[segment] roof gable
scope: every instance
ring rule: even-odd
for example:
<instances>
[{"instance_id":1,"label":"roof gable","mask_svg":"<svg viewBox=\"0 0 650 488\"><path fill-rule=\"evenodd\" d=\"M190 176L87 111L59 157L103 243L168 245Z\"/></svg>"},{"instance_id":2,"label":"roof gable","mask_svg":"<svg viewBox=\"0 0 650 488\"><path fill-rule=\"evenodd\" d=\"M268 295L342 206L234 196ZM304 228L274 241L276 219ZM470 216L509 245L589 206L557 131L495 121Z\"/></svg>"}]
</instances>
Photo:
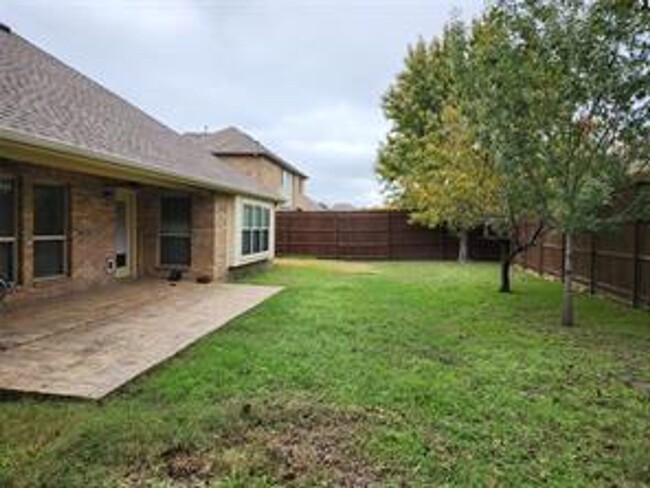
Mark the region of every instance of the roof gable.
<instances>
[{"instance_id":1,"label":"roof gable","mask_svg":"<svg viewBox=\"0 0 650 488\"><path fill-rule=\"evenodd\" d=\"M265 156L272 161L286 170L307 179L307 176L293 165L285 160L258 141L246 133L239 129L233 126L211 133L186 133L184 136L194 141L212 153L216 156L231 156L235 155L248 156Z\"/></svg>"}]
</instances>

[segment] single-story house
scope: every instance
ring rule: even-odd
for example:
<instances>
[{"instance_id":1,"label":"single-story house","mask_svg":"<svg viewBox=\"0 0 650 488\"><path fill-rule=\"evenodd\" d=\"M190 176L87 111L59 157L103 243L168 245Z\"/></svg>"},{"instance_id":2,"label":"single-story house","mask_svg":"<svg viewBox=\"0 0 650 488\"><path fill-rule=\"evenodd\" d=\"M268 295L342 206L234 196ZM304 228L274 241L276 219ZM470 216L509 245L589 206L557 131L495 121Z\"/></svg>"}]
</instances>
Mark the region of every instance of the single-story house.
<instances>
[{"instance_id":1,"label":"single-story house","mask_svg":"<svg viewBox=\"0 0 650 488\"><path fill-rule=\"evenodd\" d=\"M226 164L185 137L11 31L8 27L0 25L0 273L16 284L12 299L47 296L136 277L169 277L172 273L189 279L224 280L231 269L271 259L274 254L274 210L285 199L274 190Z\"/></svg>"},{"instance_id":2,"label":"single-story house","mask_svg":"<svg viewBox=\"0 0 650 488\"><path fill-rule=\"evenodd\" d=\"M283 196L284 201L279 210L302 210L306 211L321 210L321 206L306 195L306 183L308 176L294 165L286 160L254 138L237 127L230 127L214 132L200 132L186 133L185 137L197 143L216 157L233 168L248 175L267 187L272 188Z\"/></svg>"}]
</instances>

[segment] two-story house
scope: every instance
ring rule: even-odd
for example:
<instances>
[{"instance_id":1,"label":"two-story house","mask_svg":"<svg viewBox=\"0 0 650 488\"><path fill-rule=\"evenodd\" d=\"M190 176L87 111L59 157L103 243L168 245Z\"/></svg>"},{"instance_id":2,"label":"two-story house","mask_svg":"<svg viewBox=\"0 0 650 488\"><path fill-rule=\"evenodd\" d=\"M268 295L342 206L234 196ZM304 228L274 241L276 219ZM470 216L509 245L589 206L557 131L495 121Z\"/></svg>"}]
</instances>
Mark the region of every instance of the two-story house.
<instances>
[{"instance_id":1,"label":"two-story house","mask_svg":"<svg viewBox=\"0 0 650 488\"><path fill-rule=\"evenodd\" d=\"M249 170L237 171L162 123L0 24L0 277L15 285L11 299L60 294L127 279L143 277L167 277L174 273L201 280L225 279L232 269L274 258L274 208L285 198L246 174Z\"/></svg>"},{"instance_id":2,"label":"two-story house","mask_svg":"<svg viewBox=\"0 0 650 488\"><path fill-rule=\"evenodd\" d=\"M264 186L274 190L285 198L281 210L321 210L320 206L306 195L305 188L308 176L290 163L249 135L235 127L230 127L211 133L188 133L184 136L194 141L218 158L217 164L224 163L256 180Z\"/></svg>"}]
</instances>

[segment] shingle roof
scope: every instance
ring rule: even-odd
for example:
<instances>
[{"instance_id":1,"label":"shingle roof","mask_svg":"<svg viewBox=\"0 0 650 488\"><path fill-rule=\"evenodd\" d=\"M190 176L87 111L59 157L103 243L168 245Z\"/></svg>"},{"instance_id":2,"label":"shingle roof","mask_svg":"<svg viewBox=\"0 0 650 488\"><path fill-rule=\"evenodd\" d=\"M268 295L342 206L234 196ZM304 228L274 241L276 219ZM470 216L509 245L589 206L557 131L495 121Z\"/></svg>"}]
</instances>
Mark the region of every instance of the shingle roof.
<instances>
[{"instance_id":1,"label":"shingle roof","mask_svg":"<svg viewBox=\"0 0 650 488\"><path fill-rule=\"evenodd\" d=\"M281 199L276 192L226 165L215 164L214 157L133 105L43 51L16 34L0 28L0 130L6 134L26 135L39 141L57 143L75 150L90 152L109 161L117 159L124 162L124 166L157 174L187 179L197 186L226 191L260 196L277 200Z\"/></svg>"},{"instance_id":2,"label":"shingle roof","mask_svg":"<svg viewBox=\"0 0 650 488\"><path fill-rule=\"evenodd\" d=\"M303 201L304 210L313 211L320 211L328 209L324 204L312 199L306 195L302 195L301 198Z\"/></svg>"},{"instance_id":3,"label":"shingle roof","mask_svg":"<svg viewBox=\"0 0 650 488\"><path fill-rule=\"evenodd\" d=\"M217 156L249 155L256 156L265 156L287 170L302 177L306 178L308 177L293 165L285 160L252 137L236 127L229 127L212 133L185 133L186 137L193 140Z\"/></svg>"}]
</instances>

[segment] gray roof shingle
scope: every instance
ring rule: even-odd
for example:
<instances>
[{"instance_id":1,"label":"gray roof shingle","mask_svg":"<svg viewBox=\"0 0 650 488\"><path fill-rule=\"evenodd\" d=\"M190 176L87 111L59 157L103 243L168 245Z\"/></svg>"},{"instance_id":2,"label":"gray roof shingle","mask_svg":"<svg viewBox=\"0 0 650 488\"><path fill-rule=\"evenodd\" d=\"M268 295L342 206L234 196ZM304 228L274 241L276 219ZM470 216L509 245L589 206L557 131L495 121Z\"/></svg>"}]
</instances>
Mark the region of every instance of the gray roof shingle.
<instances>
[{"instance_id":1,"label":"gray roof shingle","mask_svg":"<svg viewBox=\"0 0 650 488\"><path fill-rule=\"evenodd\" d=\"M304 178L308 177L294 166L252 137L236 127L229 127L212 133L188 133L184 134L187 138L191 139L212 153L217 156L249 155L256 156L265 156L273 161L280 166L287 170Z\"/></svg>"},{"instance_id":2,"label":"gray roof shingle","mask_svg":"<svg viewBox=\"0 0 650 488\"><path fill-rule=\"evenodd\" d=\"M0 29L0 130L10 134L23 134L44 142L51 141L72 148L105 156L107 161L117 158L127 166L163 175L186 178L200 187L258 196L277 200L281 199L276 192L224 164L215 164L214 156L120 97L13 33Z\"/></svg>"}]
</instances>

